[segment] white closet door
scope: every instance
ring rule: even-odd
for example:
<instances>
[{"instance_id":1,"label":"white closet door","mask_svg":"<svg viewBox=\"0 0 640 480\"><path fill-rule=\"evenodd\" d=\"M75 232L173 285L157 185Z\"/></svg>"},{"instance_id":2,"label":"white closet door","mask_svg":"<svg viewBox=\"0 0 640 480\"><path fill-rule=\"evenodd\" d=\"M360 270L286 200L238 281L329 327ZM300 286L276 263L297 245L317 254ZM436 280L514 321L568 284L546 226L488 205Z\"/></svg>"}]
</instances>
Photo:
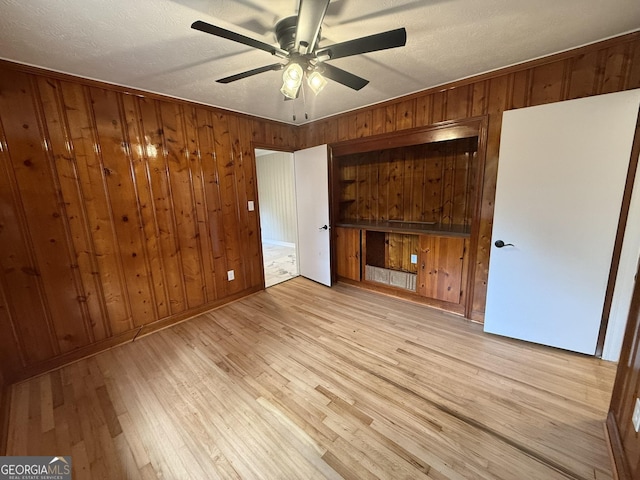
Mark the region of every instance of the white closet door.
<instances>
[{"instance_id":1,"label":"white closet door","mask_svg":"<svg viewBox=\"0 0 640 480\"><path fill-rule=\"evenodd\" d=\"M635 90L504 112L501 140L484 331L592 355L595 353L604 300L640 99L640 90ZM498 241L513 245L500 248L494 245Z\"/></svg>"},{"instance_id":2,"label":"white closet door","mask_svg":"<svg viewBox=\"0 0 640 480\"><path fill-rule=\"evenodd\" d=\"M298 239L299 267L300 275L325 285L331 286L331 278L329 198L328 155L328 145L323 145L294 152L294 162L296 185L296 197L298 221Z\"/></svg>"}]
</instances>

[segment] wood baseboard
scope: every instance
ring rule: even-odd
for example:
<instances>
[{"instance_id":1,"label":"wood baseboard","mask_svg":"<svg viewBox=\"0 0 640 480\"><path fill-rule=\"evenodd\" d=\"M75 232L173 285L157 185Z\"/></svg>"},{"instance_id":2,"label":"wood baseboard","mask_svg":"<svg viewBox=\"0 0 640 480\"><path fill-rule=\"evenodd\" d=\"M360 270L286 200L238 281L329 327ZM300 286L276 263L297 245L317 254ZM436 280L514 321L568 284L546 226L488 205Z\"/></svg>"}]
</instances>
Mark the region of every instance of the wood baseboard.
<instances>
[{"instance_id":1,"label":"wood baseboard","mask_svg":"<svg viewBox=\"0 0 640 480\"><path fill-rule=\"evenodd\" d=\"M613 475L615 480L633 480L631 475L630 470L624 451L622 442L614 413L610 410L608 413L605 425L605 435L608 446L611 459Z\"/></svg>"},{"instance_id":2,"label":"wood baseboard","mask_svg":"<svg viewBox=\"0 0 640 480\"><path fill-rule=\"evenodd\" d=\"M359 281L354 280L344 277L338 277L338 281L359 288L375 292L389 296L409 301L427 306L461 316L464 316L464 305L460 304L455 304L421 296L415 293L398 288L365 280Z\"/></svg>"},{"instance_id":3,"label":"wood baseboard","mask_svg":"<svg viewBox=\"0 0 640 480\"><path fill-rule=\"evenodd\" d=\"M232 302L261 291L263 287L253 287L222 299L177 315L171 316L106 339L50 359L26 367L19 372L11 379L14 383L43 374L69 364L86 358L154 332L174 325Z\"/></svg>"}]
</instances>

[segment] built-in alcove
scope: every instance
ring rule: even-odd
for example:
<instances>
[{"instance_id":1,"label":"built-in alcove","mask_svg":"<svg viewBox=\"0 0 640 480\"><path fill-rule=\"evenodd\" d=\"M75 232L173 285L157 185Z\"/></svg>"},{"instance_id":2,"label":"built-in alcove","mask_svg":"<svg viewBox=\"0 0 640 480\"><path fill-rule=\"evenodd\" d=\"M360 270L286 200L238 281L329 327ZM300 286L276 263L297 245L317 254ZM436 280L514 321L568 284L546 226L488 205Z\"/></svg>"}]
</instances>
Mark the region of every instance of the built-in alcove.
<instances>
[{"instance_id":1,"label":"built-in alcove","mask_svg":"<svg viewBox=\"0 0 640 480\"><path fill-rule=\"evenodd\" d=\"M408 295L431 304L459 313L467 314L468 286L471 244L477 242L478 207L484 160L484 123L482 119L463 122L452 122L414 131L365 140L361 139L333 147L333 210L336 241L336 268L339 279L403 296Z\"/></svg>"},{"instance_id":2,"label":"built-in alcove","mask_svg":"<svg viewBox=\"0 0 640 480\"><path fill-rule=\"evenodd\" d=\"M419 247L419 235L367 230L365 234L366 249L365 268L364 276L366 281L371 281L410 291L416 293L418 267Z\"/></svg>"}]
</instances>

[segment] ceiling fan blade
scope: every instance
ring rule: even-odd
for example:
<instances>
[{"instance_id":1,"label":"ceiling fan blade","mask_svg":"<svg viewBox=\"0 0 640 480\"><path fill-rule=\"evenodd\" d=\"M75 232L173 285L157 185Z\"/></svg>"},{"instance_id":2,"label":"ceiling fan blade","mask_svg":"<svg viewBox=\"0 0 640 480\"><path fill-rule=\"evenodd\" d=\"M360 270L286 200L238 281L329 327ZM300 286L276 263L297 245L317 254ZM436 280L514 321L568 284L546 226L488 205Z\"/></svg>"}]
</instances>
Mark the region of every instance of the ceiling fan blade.
<instances>
[{"instance_id":1,"label":"ceiling fan blade","mask_svg":"<svg viewBox=\"0 0 640 480\"><path fill-rule=\"evenodd\" d=\"M266 51L274 55L282 56L283 58L287 56L288 52L274 46L229 30L198 20L191 25L191 28L207 33L243 44L248 46Z\"/></svg>"},{"instance_id":2,"label":"ceiling fan blade","mask_svg":"<svg viewBox=\"0 0 640 480\"><path fill-rule=\"evenodd\" d=\"M369 83L369 81L332 65L321 63L321 74L325 77L344 85L355 90L360 90Z\"/></svg>"},{"instance_id":3,"label":"ceiling fan blade","mask_svg":"<svg viewBox=\"0 0 640 480\"><path fill-rule=\"evenodd\" d=\"M315 52L317 57L322 57L328 55L330 59L341 58L371 52L404 46L407 38L405 27L397 29L356 39L336 44L320 49Z\"/></svg>"},{"instance_id":4,"label":"ceiling fan blade","mask_svg":"<svg viewBox=\"0 0 640 480\"><path fill-rule=\"evenodd\" d=\"M296 50L303 55L314 50L316 41L320 31L323 20L329 5L329 0L300 0L299 5L297 24L296 31L295 46Z\"/></svg>"},{"instance_id":5,"label":"ceiling fan blade","mask_svg":"<svg viewBox=\"0 0 640 480\"><path fill-rule=\"evenodd\" d=\"M218 83L222 83L225 84L229 83L252 76L257 74L269 71L276 71L284 69L284 65L279 63L269 65L254 69L241 73L220 79L215 81Z\"/></svg>"}]
</instances>

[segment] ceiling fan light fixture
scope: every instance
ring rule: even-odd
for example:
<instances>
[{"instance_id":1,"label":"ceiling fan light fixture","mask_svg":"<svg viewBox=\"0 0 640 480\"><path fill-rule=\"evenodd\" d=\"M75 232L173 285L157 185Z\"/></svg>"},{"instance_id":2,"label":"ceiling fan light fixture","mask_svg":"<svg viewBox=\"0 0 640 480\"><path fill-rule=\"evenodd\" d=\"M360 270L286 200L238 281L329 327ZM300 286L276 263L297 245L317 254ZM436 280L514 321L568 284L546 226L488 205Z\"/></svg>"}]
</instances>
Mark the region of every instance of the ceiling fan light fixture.
<instances>
[{"instance_id":1,"label":"ceiling fan light fixture","mask_svg":"<svg viewBox=\"0 0 640 480\"><path fill-rule=\"evenodd\" d=\"M287 97L292 99L296 98L303 79L303 69L298 63L292 62L285 68L283 75L283 85L280 92Z\"/></svg>"},{"instance_id":2,"label":"ceiling fan light fixture","mask_svg":"<svg viewBox=\"0 0 640 480\"><path fill-rule=\"evenodd\" d=\"M296 85L293 86L289 85L285 82L281 88L280 90L282 94L286 97L291 99L295 99L297 97L299 88L300 88L300 84Z\"/></svg>"},{"instance_id":3,"label":"ceiling fan light fixture","mask_svg":"<svg viewBox=\"0 0 640 480\"><path fill-rule=\"evenodd\" d=\"M292 87L300 85L302 81L303 75L303 70L301 66L297 63L291 62L285 69L283 73L283 78L284 84Z\"/></svg>"},{"instance_id":4,"label":"ceiling fan light fixture","mask_svg":"<svg viewBox=\"0 0 640 480\"><path fill-rule=\"evenodd\" d=\"M318 71L314 71L307 76L307 80L308 84L311 89L316 95L320 93L328 83L326 79Z\"/></svg>"}]
</instances>

